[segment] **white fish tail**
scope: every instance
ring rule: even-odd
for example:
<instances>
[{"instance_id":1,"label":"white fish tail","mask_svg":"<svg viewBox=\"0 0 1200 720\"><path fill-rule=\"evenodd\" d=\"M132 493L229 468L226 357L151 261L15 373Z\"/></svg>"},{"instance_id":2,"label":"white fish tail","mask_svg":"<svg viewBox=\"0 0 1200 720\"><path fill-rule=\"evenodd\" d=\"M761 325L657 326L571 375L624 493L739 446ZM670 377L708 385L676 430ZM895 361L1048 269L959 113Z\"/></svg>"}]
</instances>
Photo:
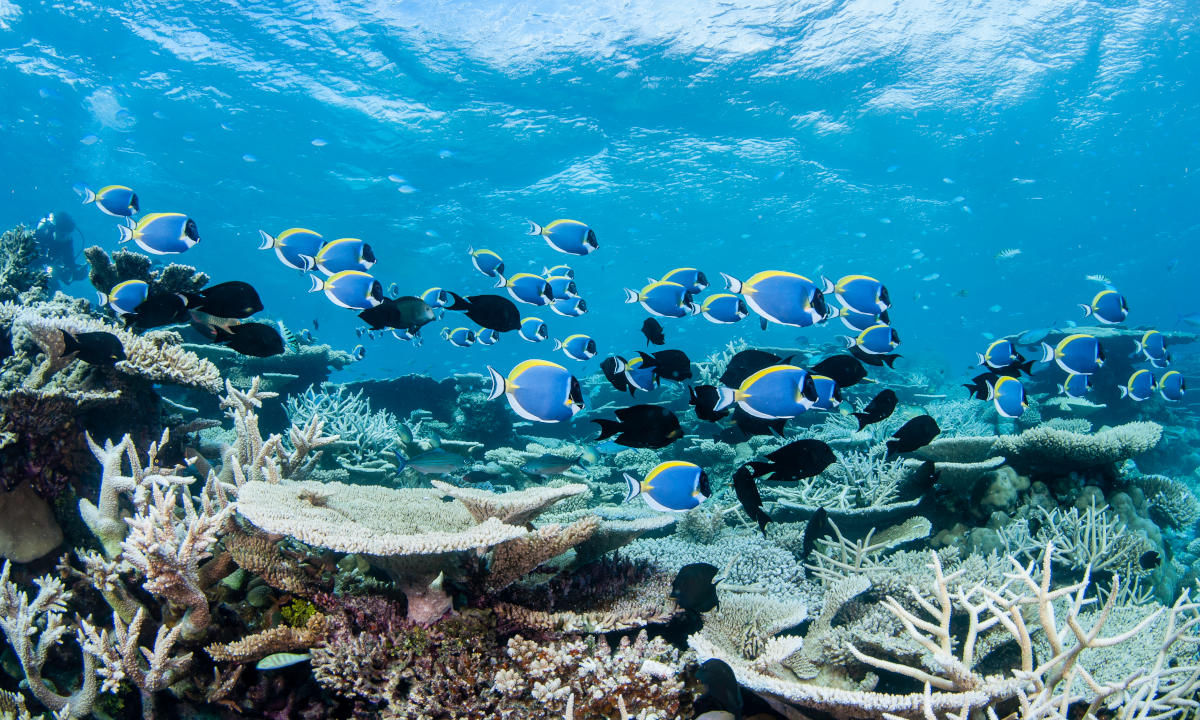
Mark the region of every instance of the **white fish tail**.
<instances>
[{"instance_id":1,"label":"white fish tail","mask_svg":"<svg viewBox=\"0 0 1200 720\"><path fill-rule=\"evenodd\" d=\"M259 230L261 241L257 248L260 250L266 250L274 247L276 238L263 230Z\"/></svg>"},{"instance_id":2,"label":"white fish tail","mask_svg":"<svg viewBox=\"0 0 1200 720\"><path fill-rule=\"evenodd\" d=\"M625 298L624 302L627 304L631 304L639 302L639 293L629 288L624 289Z\"/></svg>"},{"instance_id":3,"label":"white fish tail","mask_svg":"<svg viewBox=\"0 0 1200 720\"><path fill-rule=\"evenodd\" d=\"M739 293L742 291L742 285L741 281L734 277L723 272L719 273L724 280L726 287L730 292Z\"/></svg>"},{"instance_id":4,"label":"white fish tail","mask_svg":"<svg viewBox=\"0 0 1200 720\"><path fill-rule=\"evenodd\" d=\"M1093 313L1091 306L1086 304L1077 304L1083 311L1085 318L1091 316Z\"/></svg>"},{"instance_id":5,"label":"white fish tail","mask_svg":"<svg viewBox=\"0 0 1200 720\"><path fill-rule=\"evenodd\" d=\"M495 288L502 288L507 286L507 280L499 273L497 273L495 282L492 287Z\"/></svg>"},{"instance_id":6,"label":"white fish tail","mask_svg":"<svg viewBox=\"0 0 1200 720\"><path fill-rule=\"evenodd\" d=\"M528 220L526 222L530 225L528 232L527 230L527 235L534 236L543 234L543 228L538 224L532 221Z\"/></svg>"},{"instance_id":7,"label":"white fish tail","mask_svg":"<svg viewBox=\"0 0 1200 720\"><path fill-rule=\"evenodd\" d=\"M845 347L848 348L854 347L856 343L856 338L848 336L841 336L845 344Z\"/></svg>"},{"instance_id":8,"label":"white fish tail","mask_svg":"<svg viewBox=\"0 0 1200 720\"><path fill-rule=\"evenodd\" d=\"M979 365L984 365L986 364L986 360L984 356L980 353L976 353Z\"/></svg>"},{"instance_id":9,"label":"white fish tail","mask_svg":"<svg viewBox=\"0 0 1200 720\"><path fill-rule=\"evenodd\" d=\"M1120 386L1119 390L1120 392L1120 397L1123 399L1129 395L1129 389L1125 386Z\"/></svg>"},{"instance_id":10,"label":"white fish tail","mask_svg":"<svg viewBox=\"0 0 1200 720\"><path fill-rule=\"evenodd\" d=\"M493 384L492 389L487 400L493 400L504 394L506 390L506 382L505 377L492 367L488 366L488 371Z\"/></svg>"},{"instance_id":11,"label":"white fish tail","mask_svg":"<svg viewBox=\"0 0 1200 720\"><path fill-rule=\"evenodd\" d=\"M324 281L320 278L314 275L315 276L310 276L311 286L308 292L321 292L324 288Z\"/></svg>"},{"instance_id":12,"label":"white fish tail","mask_svg":"<svg viewBox=\"0 0 1200 720\"><path fill-rule=\"evenodd\" d=\"M97 291L97 301L99 305L103 307L109 303L109 296L102 292Z\"/></svg>"},{"instance_id":13,"label":"white fish tail","mask_svg":"<svg viewBox=\"0 0 1200 720\"><path fill-rule=\"evenodd\" d=\"M1054 348L1047 343L1043 342L1041 345L1042 349L1042 355L1041 362L1049 362L1054 359Z\"/></svg>"},{"instance_id":14,"label":"white fish tail","mask_svg":"<svg viewBox=\"0 0 1200 720\"><path fill-rule=\"evenodd\" d=\"M84 186L79 192L82 199L82 204L89 204L95 201L97 197L96 193L91 188Z\"/></svg>"},{"instance_id":15,"label":"white fish tail","mask_svg":"<svg viewBox=\"0 0 1200 720\"><path fill-rule=\"evenodd\" d=\"M627 503L631 501L636 497L641 494L641 487L640 483L627 473L623 473L623 476L626 482L627 488L624 502Z\"/></svg>"},{"instance_id":16,"label":"white fish tail","mask_svg":"<svg viewBox=\"0 0 1200 720\"><path fill-rule=\"evenodd\" d=\"M119 243L126 243L133 239L134 233L133 228L126 225L118 225L119 237Z\"/></svg>"},{"instance_id":17,"label":"white fish tail","mask_svg":"<svg viewBox=\"0 0 1200 720\"><path fill-rule=\"evenodd\" d=\"M1062 384L1058 384L1057 387L1057 392L1060 394L1065 394L1066 392L1065 386Z\"/></svg>"},{"instance_id":18,"label":"white fish tail","mask_svg":"<svg viewBox=\"0 0 1200 720\"><path fill-rule=\"evenodd\" d=\"M302 272L307 272L312 270L316 267L316 262L314 257L307 255L298 255L303 265Z\"/></svg>"},{"instance_id":19,"label":"white fish tail","mask_svg":"<svg viewBox=\"0 0 1200 720\"><path fill-rule=\"evenodd\" d=\"M560 350L562 348L562 344L558 339L554 339L554 343L553 350L556 351Z\"/></svg>"},{"instance_id":20,"label":"white fish tail","mask_svg":"<svg viewBox=\"0 0 1200 720\"><path fill-rule=\"evenodd\" d=\"M826 277L822 275L821 280L823 285L822 292L827 295L835 293L836 287L834 283Z\"/></svg>"},{"instance_id":21,"label":"white fish tail","mask_svg":"<svg viewBox=\"0 0 1200 720\"><path fill-rule=\"evenodd\" d=\"M731 388L723 387L718 389L718 399L713 409L714 413L728 407L734 403L736 395L736 391Z\"/></svg>"},{"instance_id":22,"label":"white fish tail","mask_svg":"<svg viewBox=\"0 0 1200 720\"><path fill-rule=\"evenodd\" d=\"M991 382L987 382L986 385L988 390L986 399L990 401L995 398L995 387Z\"/></svg>"}]
</instances>

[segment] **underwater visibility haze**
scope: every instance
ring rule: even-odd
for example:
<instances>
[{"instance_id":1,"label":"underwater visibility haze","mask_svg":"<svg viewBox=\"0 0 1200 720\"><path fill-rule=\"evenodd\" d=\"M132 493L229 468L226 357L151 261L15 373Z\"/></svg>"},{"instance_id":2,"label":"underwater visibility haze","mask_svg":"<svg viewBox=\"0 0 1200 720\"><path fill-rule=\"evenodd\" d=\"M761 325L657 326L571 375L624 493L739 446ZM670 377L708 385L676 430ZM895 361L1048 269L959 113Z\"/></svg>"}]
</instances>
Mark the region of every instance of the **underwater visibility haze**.
<instances>
[{"instance_id":1,"label":"underwater visibility haze","mask_svg":"<svg viewBox=\"0 0 1200 720\"><path fill-rule=\"evenodd\" d=\"M1200 698L1200 432L1190 382L1197 376L1200 108L1197 9L1189 2L557 2L0 2L0 277L0 718L789 718L1161 718L1190 716Z\"/></svg>"}]
</instances>

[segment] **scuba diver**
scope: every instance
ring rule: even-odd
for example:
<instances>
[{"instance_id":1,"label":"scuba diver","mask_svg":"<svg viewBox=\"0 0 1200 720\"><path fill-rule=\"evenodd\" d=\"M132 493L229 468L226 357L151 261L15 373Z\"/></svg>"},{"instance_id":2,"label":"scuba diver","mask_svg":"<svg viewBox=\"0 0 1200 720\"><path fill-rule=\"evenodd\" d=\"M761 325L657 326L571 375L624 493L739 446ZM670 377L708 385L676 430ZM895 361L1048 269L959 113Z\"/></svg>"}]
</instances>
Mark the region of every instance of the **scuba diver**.
<instances>
[{"instance_id":1,"label":"scuba diver","mask_svg":"<svg viewBox=\"0 0 1200 720\"><path fill-rule=\"evenodd\" d=\"M78 262L78 254L75 248L74 235L77 229L75 222L65 211L51 212L39 221L34 232L34 237L49 275L63 285L87 277L88 267Z\"/></svg>"}]
</instances>

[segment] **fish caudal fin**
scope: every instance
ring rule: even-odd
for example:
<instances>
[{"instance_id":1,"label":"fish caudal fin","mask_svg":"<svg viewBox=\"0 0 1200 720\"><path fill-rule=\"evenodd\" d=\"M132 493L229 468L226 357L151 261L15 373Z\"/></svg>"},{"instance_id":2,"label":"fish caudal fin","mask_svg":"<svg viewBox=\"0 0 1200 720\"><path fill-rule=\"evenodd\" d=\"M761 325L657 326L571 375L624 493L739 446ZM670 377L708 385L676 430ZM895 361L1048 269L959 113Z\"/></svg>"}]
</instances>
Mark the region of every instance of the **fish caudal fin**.
<instances>
[{"instance_id":1,"label":"fish caudal fin","mask_svg":"<svg viewBox=\"0 0 1200 720\"><path fill-rule=\"evenodd\" d=\"M895 354L888 354L880 357L880 358L889 369L894 369L894 362L902 356Z\"/></svg>"},{"instance_id":2,"label":"fish caudal fin","mask_svg":"<svg viewBox=\"0 0 1200 720\"><path fill-rule=\"evenodd\" d=\"M312 270L315 268L316 264L315 258L311 256L302 254L298 256L302 264L301 272L307 272Z\"/></svg>"},{"instance_id":3,"label":"fish caudal fin","mask_svg":"<svg viewBox=\"0 0 1200 720\"><path fill-rule=\"evenodd\" d=\"M103 307L109 303L109 296L103 292L97 291L97 301L99 305Z\"/></svg>"},{"instance_id":4,"label":"fish caudal fin","mask_svg":"<svg viewBox=\"0 0 1200 720\"><path fill-rule=\"evenodd\" d=\"M977 352L976 354L978 361L978 365L986 365L986 359L983 354Z\"/></svg>"},{"instance_id":5,"label":"fish caudal fin","mask_svg":"<svg viewBox=\"0 0 1200 720\"><path fill-rule=\"evenodd\" d=\"M532 221L528 220L526 221L530 226L527 231L527 235L534 236L543 234L543 228L538 224Z\"/></svg>"},{"instance_id":6,"label":"fish caudal fin","mask_svg":"<svg viewBox=\"0 0 1200 720\"><path fill-rule=\"evenodd\" d=\"M133 228L127 225L118 225L117 227L119 234L119 243L126 243L133 239L134 233Z\"/></svg>"},{"instance_id":7,"label":"fish caudal fin","mask_svg":"<svg viewBox=\"0 0 1200 720\"><path fill-rule=\"evenodd\" d=\"M493 387L487 399L492 401L504 394L506 390L506 382L505 377L492 367L488 366L488 372L493 383Z\"/></svg>"},{"instance_id":8,"label":"fish caudal fin","mask_svg":"<svg viewBox=\"0 0 1200 720\"><path fill-rule=\"evenodd\" d=\"M627 486L626 495L624 501L626 503L630 502L636 497L641 494L641 487L640 483L627 473L622 473Z\"/></svg>"},{"instance_id":9,"label":"fish caudal fin","mask_svg":"<svg viewBox=\"0 0 1200 720\"><path fill-rule=\"evenodd\" d=\"M821 279L823 286L821 291L825 294L832 294L836 292L836 287L834 283L826 277L822 275Z\"/></svg>"},{"instance_id":10,"label":"fish caudal fin","mask_svg":"<svg viewBox=\"0 0 1200 720\"><path fill-rule=\"evenodd\" d=\"M741 281L734 277L723 272L720 273L726 285L726 289L734 293L740 293L742 289L742 285Z\"/></svg>"},{"instance_id":11,"label":"fish caudal fin","mask_svg":"<svg viewBox=\"0 0 1200 720\"><path fill-rule=\"evenodd\" d=\"M625 288L624 291L625 298L624 302L627 304L631 304L639 302L639 293L629 288Z\"/></svg>"},{"instance_id":12,"label":"fish caudal fin","mask_svg":"<svg viewBox=\"0 0 1200 720\"><path fill-rule=\"evenodd\" d=\"M621 422L605 419L596 419L591 422L593 422L600 426L600 435L596 440L597 442L608 438L616 434L621 431Z\"/></svg>"},{"instance_id":13,"label":"fish caudal fin","mask_svg":"<svg viewBox=\"0 0 1200 720\"><path fill-rule=\"evenodd\" d=\"M308 292L321 292L324 288L324 281L320 278L314 275L310 277L311 286Z\"/></svg>"},{"instance_id":14,"label":"fish caudal fin","mask_svg":"<svg viewBox=\"0 0 1200 720\"><path fill-rule=\"evenodd\" d=\"M1125 386L1120 386L1119 389L1120 393L1120 397L1123 399L1129 395L1129 389Z\"/></svg>"},{"instance_id":15,"label":"fish caudal fin","mask_svg":"<svg viewBox=\"0 0 1200 720\"><path fill-rule=\"evenodd\" d=\"M95 201L97 197L96 193L87 186L84 186L78 190L82 200L82 204L89 204Z\"/></svg>"},{"instance_id":16,"label":"fish caudal fin","mask_svg":"<svg viewBox=\"0 0 1200 720\"><path fill-rule=\"evenodd\" d=\"M723 387L718 389L718 398L712 410L718 412L728 407L734 403L736 396L736 391L731 388Z\"/></svg>"},{"instance_id":17,"label":"fish caudal fin","mask_svg":"<svg viewBox=\"0 0 1200 720\"><path fill-rule=\"evenodd\" d=\"M1086 304L1077 304L1083 311L1085 319L1093 314L1093 310L1091 306Z\"/></svg>"},{"instance_id":18,"label":"fish caudal fin","mask_svg":"<svg viewBox=\"0 0 1200 720\"><path fill-rule=\"evenodd\" d=\"M1046 343L1044 341L1041 345L1042 351L1042 355L1041 362L1049 362L1054 359L1054 348Z\"/></svg>"},{"instance_id":19,"label":"fish caudal fin","mask_svg":"<svg viewBox=\"0 0 1200 720\"><path fill-rule=\"evenodd\" d=\"M507 286L507 280L503 277L504 276L497 271L496 279L492 286L494 288L503 288Z\"/></svg>"},{"instance_id":20,"label":"fish caudal fin","mask_svg":"<svg viewBox=\"0 0 1200 720\"><path fill-rule=\"evenodd\" d=\"M752 461L745 464L752 471L752 477L756 478L766 474L772 472L772 464L770 463L757 461Z\"/></svg>"},{"instance_id":21,"label":"fish caudal fin","mask_svg":"<svg viewBox=\"0 0 1200 720\"><path fill-rule=\"evenodd\" d=\"M403 472L407 466L409 460L398 450L394 450L393 452L397 465L396 473Z\"/></svg>"},{"instance_id":22,"label":"fish caudal fin","mask_svg":"<svg viewBox=\"0 0 1200 720\"><path fill-rule=\"evenodd\" d=\"M470 309L470 303L462 297L450 291L446 291L451 297L453 301L451 305L445 308L446 310L461 311L465 311Z\"/></svg>"},{"instance_id":23,"label":"fish caudal fin","mask_svg":"<svg viewBox=\"0 0 1200 720\"><path fill-rule=\"evenodd\" d=\"M554 339L554 343L553 348L554 351L559 351L562 347L562 343L558 339Z\"/></svg>"},{"instance_id":24,"label":"fish caudal fin","mask_svg":"<svg viewBox=\"0 0 1200 720\"><path fill-rule=\"evenodd\" d=\"M64 354L67 355L74 353L81 349L81 346L77 339L71 334L64 330L60 330L64 345Z\"/></svg>"},{"instance_id":25,"label":"fish caudal fin","mask_svg":"<svg viewBox=\"0 0 1200 720\"><path fill-rule=\"evenodd\" d=\"M260 250L264 250L271 249L275 244L276 238L263 230L259 230L261 241L257 248Z\"/></svg>"}]
</instances>

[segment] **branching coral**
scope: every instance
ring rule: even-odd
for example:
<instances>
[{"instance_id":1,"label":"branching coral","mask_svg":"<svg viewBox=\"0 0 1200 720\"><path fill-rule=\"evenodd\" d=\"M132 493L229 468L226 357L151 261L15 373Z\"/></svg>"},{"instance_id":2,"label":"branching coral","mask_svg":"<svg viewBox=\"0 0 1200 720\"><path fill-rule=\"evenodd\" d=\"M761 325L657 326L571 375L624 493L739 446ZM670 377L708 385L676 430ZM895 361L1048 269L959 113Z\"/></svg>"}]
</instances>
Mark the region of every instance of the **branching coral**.
<instances>
[{"instance_id":1,"label":"branching coral","mask_svg":"<svg viewBox=\"0 0 1200 720\"><path fill-rule=\"evenodd\" d=\"M370 402L363 397L363 391L349 392L342 385L332 392L325 388L318 392L313 386L303 393L289 397L286 407L289 419L295 426L304 427L317 420L323 423L326 431L339 436L339 441L331 447L334 458L341 465L351 470L390 456L392 452L402 447L396 429L400 424L399 419L386 410L372 411Z\"/></svg>"}]
</instances>

